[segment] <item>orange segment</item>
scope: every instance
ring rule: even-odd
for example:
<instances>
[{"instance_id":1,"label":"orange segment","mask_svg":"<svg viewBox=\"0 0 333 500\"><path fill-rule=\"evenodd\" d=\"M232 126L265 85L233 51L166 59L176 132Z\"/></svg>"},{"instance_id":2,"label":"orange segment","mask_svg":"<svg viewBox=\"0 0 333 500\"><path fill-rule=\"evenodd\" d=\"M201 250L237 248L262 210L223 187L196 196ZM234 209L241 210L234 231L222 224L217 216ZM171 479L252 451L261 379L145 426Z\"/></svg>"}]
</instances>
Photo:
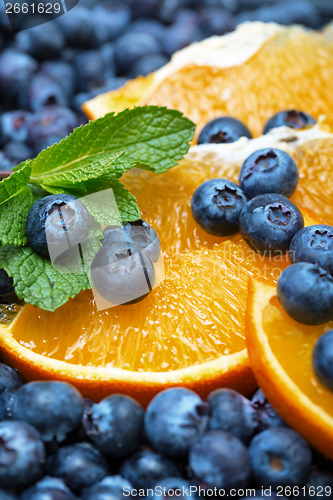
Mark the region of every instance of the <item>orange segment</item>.
<instances>
[{"instance_id":1,"label":"orange segment","mask_svg":"<svg viewBox=\"0 0 333 500\"><path fill-rule=\"evenodd\" d=\"M282 308L276 295L276 288L258 281L250 281L248 299L248 306L246 315L247 337L247 344L252 368L259 384L263 389L271 403L285 421L306 438L312 445L329 458L333 459L333 393L325 388L318 380L313 372L311 359L313 348L317 338L333 326L333 322L321 326L311 327L300 324L289 317Z\"/></svg>"},{"instance_id":2,"label":"orange segment","mask_svg":"<svg viewBox=\"0 0 333 500\"><path fill-rule=\"evenodd\" d=\"M306 139L303 132L295 132L289 129L248 141L243 139L234 144L199 146L191 148L187 156L175 167L168 172L157 176L151 172L134 170L121 177L126 187L136 196L143 218L158 230L164 251L171 255L204 247L210 248L223 239L209 235L196 224L191 213L191 199L194 191L205 180L217 177L226 178L238 183L239 171L243 162L253 151L268 147L276 147L286 150L296 159L300 174L300 181L292 200L305 212L310 211L315 217L328 223L333 223L333 178L331 174L333 167L333 134L323 129L324 125L320 124L307 132ZM310 138L322 134L324 138L315 140ZM289 142L289 138L297 138L295 142Z\"/></svg>"},{"instance_id":3,"label":"orange segment","mask_svg":"<svg viewBox=\"0 0 333 500\"><path fill-rule=\"evenodd\" d=\"M89 117L94 119L112 110L118 110L122 102L124 108L130 105L154 104L166 106L180 110L197 124L197 135L205 123L218 115L231 115L243 121L255 136L260 136L264 123L276 112L283 109L296 108L306 111L317 118L322 114L326 114L333 108L333 97L330 84L333 80L333 40L328 29L324 34L297 26L285 27L272 24L246 23L229 35L220 38L214 37L199 43L176 54L170 63L144 80L138 80L139 93L136 86L133 92L138 101L134 103L132 84L94 99L84 104L83 108Z\"/></svg>"},{"instance_id":4,"label":"orange segment","mask_svg":"<svg viewBox=\"0 0 333 500\"><path fill-rule=\"evenodd\" d=\"M333 225L333 178L332 174L333 170L333 137L330 139L309 141L293 154L295 160L298 166L300 178L299 185L292 199L298 206L306 208L328 224Z\"/></svg>"}]
</instances>

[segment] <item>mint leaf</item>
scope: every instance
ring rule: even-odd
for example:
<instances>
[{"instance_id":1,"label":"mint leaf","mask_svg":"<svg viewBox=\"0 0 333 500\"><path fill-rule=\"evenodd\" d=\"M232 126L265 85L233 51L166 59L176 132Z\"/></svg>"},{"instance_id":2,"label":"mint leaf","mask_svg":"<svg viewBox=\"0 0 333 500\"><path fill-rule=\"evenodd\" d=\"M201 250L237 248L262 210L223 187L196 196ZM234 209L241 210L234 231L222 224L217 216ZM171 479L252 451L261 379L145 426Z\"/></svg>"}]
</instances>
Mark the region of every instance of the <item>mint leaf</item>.
<instances>
[{"instance_id":1,"label":"mint leaf","mask_svg":"<svg viewBox=\"0 0 333 500\"><path fill-rule=\"evenodd\" d=\"M29 161L32 167L31 182L38 185L59 186L64 186L56 183L56 177L62 174L70 181L70 175L76 172L75 183L80 179L84 184L86 168L93 163L96 167L95 172L95 178L105 175L107 179L119 178L123 173L134 166L158 172L163 172L175 165L187 152L189 148L189 141L193 138L195 126L191 121L183 116L181 112L155 106L144 106L121 112L116 115L110 113L99 119L84 126L78 127L71 135L43 151L34 159ZM113 162L115 153L122 154L117 160ZM110 164L105 174L108 160Z\"/></svg>"},{"instance_id":2,"label":"mint leaf","mask_svg":"<svg viewBox=\"0 0 333 500\"><path fill-rule=\"evenodd\" d=\"M15 291L19 299L48 311L53 311L65 303L83 290L91 288L89 276L91 262L101 245L100 239L102 236L101 230L99 225L93 224L91 232L87 241L82 244L81 253L83 255L84 265L82 265L82 261L74 263L74 269L76 273L68 273L60 271L47 260L41 257L29 247L17 247L9 245L0 248L0 268L3 268L13 279Z\"/></svg>"},{"instance_id":3,"label":"mint leaf","mask_svg":"<svg viewBox=\"0 0 333 500\"><path fill-rule=\"evenodd\" d=\"M34 201L34 198L32 193L28 186L24 186L16 195L0 205L0 240L2 245L12 244L15 245L25 245L27 241L25 231L25 224L28 213Z\"/></svg>"},{"instance_id":4,"label":"mint leaf","mask_svg":"<svg viewBox=\"0 0 333 500\"><path fill-rule=\"evenodd\" d=\"M25 165L21 164L22 167L0 182L0 205L5 202L6 202L16 195L22 188L28 184L32 168L31 165L31 160L27 160L24 164Z\"/></svg>"},{"instance_id":5,"label":"mint leaf","mask_svg":"<svg viewBox=\"0 0 333 500\"><path fill-rule=\"evenodd\" d=\"M102 175L111 171L113 165L124 152L120 151L112 154L108 153L101 156L94 162L87 164L83 164L83 162L78 162L71 168L56 170L58 169L51 170L53 171L43 173L41 187L46 189L49 187L71 188L75 190L75 184L84 184L85 181L98 178ZM38 178L37 174L34 178Z\"/></svg>"},{"instance_id":6,"label":"mint leaf","mask_svg":"<svg viewBox=\"0 0 333 500\"><path fill-rule=\"evenodd\" d=\"M96 183L93 191L97 194L84 197L81 200L86 206L90 214L99 222L106 225L118 225L122 223L124 224L130 221L134 221L141 218L141 214L134 195L133 195L117 180L107 181L107 184L104 182L99 185Z\"/></svg>"},{"instance_id":7,"label":"mint leaf","mask_svg":"<svg viewBox=\"0 0 333 500\"><path fill-rule=\"evenodd\" d=\"M4 269L13 279L16 293L19 299L23 299L25 302L49 311L53 311L68 301L68 298L73 297L82 290L90 288L89 280L86 273L78 274L61 273L54 268L49 261L45 260L37 254L29 247L24 247L20 248L12 246L0 247L0 267Z\"/></svg>"}]
</instances>

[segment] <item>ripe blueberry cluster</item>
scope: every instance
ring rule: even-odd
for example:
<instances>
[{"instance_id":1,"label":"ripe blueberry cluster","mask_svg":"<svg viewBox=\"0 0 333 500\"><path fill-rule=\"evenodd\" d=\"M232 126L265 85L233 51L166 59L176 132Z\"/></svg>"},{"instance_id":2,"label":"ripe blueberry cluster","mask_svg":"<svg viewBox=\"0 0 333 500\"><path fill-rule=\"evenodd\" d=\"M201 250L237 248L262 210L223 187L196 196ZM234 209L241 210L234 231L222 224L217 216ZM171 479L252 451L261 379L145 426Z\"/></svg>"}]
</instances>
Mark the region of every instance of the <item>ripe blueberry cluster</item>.
<instances>
[{"instance_id":1,"label":"ripe blueberry cluster","mask_svg":"<svg viewBox=\"0 0 333 500\"><path fill-rule=\"evenodd\" d=\"M224 237L239 231L244 239L254 251L269 257L289 252L291 264L280 275L277 286L277 294L283 307L292 318L301 323L309 325L323 324L333 319L333 227L321 224L304 227L303 217L299 209L288 199L295 191L298 180L298 170L295 161L284 151L274 148L266 148L253 153L244 162L239 173L239 186L232 182L224 179L213 179L205 182L197 188L193 195L191 204L193 217L204 230L217 236ZM237 120L227 117L221 117L209 122L200 133L198 143L220 143L233 142L244 136L251 137L244 125ZM319 339L313 353L313 366L316 374L323 385L333 390L333 338L331 330ZM267 123L264 128L264 134L275 127L286 126L297 129L313 125L316 121L309 115L297 110L290 110L277 113Z\"/></svg>"},{"instance_id":2,"label":"ripe blueberry cluster","mask_svg":"<svg viewBox=\"0 0 333 500\"><path fill-rule=\"evenodd\" d=\"M197 486L208 489L236 489L253 488L257 490L257 498L261 498L261 488L272 488L272 498L277 487L305 487L304 492L311 486L333 487L333 477L328 473L333 464L312 451L308 443L282 421L259 389L250 400L230 389L214 390L204 402L196 393L184 388L172 388L159 393L150 403L146 411L132 398L119 394L109 396L98 403L83 398L75 388L65 382L49 381L23 383L16 371L0 363L0 499L43 500L118 500L131 495L131 490L145 490L159 486L165 489L164 499L169 497L166 491ZM155 500L161 496L150 493ZM311 498L305 494L300 498Z\"/></svg>"}]
</instances>

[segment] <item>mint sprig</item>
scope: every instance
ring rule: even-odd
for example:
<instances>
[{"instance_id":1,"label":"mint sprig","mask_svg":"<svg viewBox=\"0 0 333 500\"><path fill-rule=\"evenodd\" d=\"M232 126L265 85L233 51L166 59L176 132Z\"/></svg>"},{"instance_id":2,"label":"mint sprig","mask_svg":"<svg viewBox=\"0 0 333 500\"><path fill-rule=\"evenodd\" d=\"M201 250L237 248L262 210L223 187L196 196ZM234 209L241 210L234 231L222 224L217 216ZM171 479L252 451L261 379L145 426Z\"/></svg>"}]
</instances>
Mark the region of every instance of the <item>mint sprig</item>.
<instances>
[{"instance_id":1,"label":"mint sprig","mask_svg":"<svg viewBox=\"0 0 333 500\"><path fill-rule=\"evenodd\" d=\"M96 221L107 225L119 223L119 215L123 223L139 219L140 212L134 196L126 190L120 180L121 175L134 167L158 173L164 172L178 163L187 152L194 134L195 125L178 111L156 106L143 106L116 114L110 113L99 119L77 128L71 135L43 151L34 159L21 163L10 177L0 182L0 241L3 246L0 249L0 265L13 279L16 292L20 299L46 310L52 311L63 304L82 290L90 288L89 271L86 261L81 273L81 262L76 273L67 273L54 268L48 260L42 258L26 245L25 226L26 217L33 203L43 192L47 194L66 193L73 194L79 197L107 189L112 189L117 204L106 204L102 209L92 201L86 204L89 211ZM100 246L100 229L85 243L85 255L92 259Z\"/></svg>"}]
</instances>

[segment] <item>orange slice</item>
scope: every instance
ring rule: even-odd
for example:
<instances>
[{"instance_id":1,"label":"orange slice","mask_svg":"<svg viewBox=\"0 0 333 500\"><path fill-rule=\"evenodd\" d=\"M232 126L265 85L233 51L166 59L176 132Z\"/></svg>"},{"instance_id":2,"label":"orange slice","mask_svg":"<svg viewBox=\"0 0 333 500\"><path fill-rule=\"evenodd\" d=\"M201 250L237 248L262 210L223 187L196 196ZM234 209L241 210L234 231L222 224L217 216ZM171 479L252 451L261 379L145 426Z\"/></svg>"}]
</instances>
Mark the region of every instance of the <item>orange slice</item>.
<instances>
[{"instance_id":1,"label":"orange slice","mask_svg":"<svg viewBox=\"0 0 333 500\"><path fill-rule=\"evenodd\" d=\"M244 323L248 278L264 274L269 282L275 282L279 273L287 264L287 257L274 263L250 251L243 240L233 241L229 240L213 248L181 254L166 261L166 276L164 282L140 303L96 312L91 292L82 293L54 312L46 312L32 306L25 306L14 322L8 327L0 327L0 337L3 358L10 364L16 367L26 379L55 378L63 379L75 384L85 396L98 399L112 392L121 392L132 395L145 404L160 390L175 385L192 388L205 397L212 389L222 386L231 387L247 395L256 387L250 368L245 344Z\"/></svg>"},{"instance_id":2,"label":"orange slice","mask_svg":"<svg viewBox=\"0 0 333 500\"><path fill-rule=\"evenodd\" d=\"M239 235L227 240L210 236L198 227L192 218L190 206L193 191L204 180L218 176L235 179L242 162L252 151L261 147L281 146L295 153L308 139L323 141L332 136L321 124L308 130L296 133L296 140L289 142L290 135L295 138L295 131L284 129L251 141L243 140L233 144L194 147L180 164L167 173L158 175L135 169L124 176L125 185L136 195L144 218L158 231L165 257L166 279L144 300L134 305L124 306L97 312L90 292L82 293L54 312L50 313L26 305L14 323L5 328L0 328L0 343L3 358L18 369L27 380L43 378L59 378L74 383L85 396L97 399L111 393L120 391L133 396L146 404L154 394L175 384L195 389L204 397L214 388L225 386L249 394L255 385L246 350L244 326L248 279L261 277L274 284L280 273L290 262L286 255L270 260L252 252ZM315 220L306 215L306 224L315 224Z\"/></svg>"},{"instance_id":3,"label":"orange slice","mask_svg":"<svg viewBox=\"0 0 333 500\"><path fill-rule=\"evenodd\" d=\"M290 318L282 308L276 295L276 287L257 281L252 280L249 284L248 304L246 313L247 343L251 365L257 380L273 406L287 423L306 438L311 444L328 458L333 459L333 393L324 387L318 380L313 371L311 358L314 345L318 337L333 326L333 322L321 326L311 327L303 325Z\"/></svg>"},{"instance_id":4,"label":"orange slice","mask_svg":"<svg viewBox=\"0 0 333 500\"><path fill-rule=\"evenodd\" d=\"M300 178L298 186L292 200L304 211L312 213L314 217L329 224L333 224L333 157L333 127L328 120L323 118L316 126L304 131L297 131L284 127L279 128L264 136L251 140L243 138L232 144L212 144L192 147L186 157L175 167L168 172L157 176L151 172L134 170L127 173L122 179L129 191L135 195L143 217L158 231L164 251L170 255L204 247L210 248L221 239L209 235L196 224L192 216L190 205L193 192L205 180L218 177L226 178L237 182L242 162L253 152L262 148L273 147L285 150L295 158L299 169Z\"/></svg>"},{"instance_id":5,"label":"orange slice","mask_svg":"<svg viewBox=\"0 0 333 500\"><path fill-rule=\"evenodd\" d=\"M333 96L331 90L333 78L333 43L332 30L328 28L321 33L297 26L285 27L272 23L255 22L242 24L233 32L222 37L214 37L192 45L175 54L168 64L153 74L129 82L122 88L97 97L85 103L83 109L89 117L95 119L110 111L119 111L129 106L148 104L162 105L181 110L198 125L197 133L201 131L202 126L214 117L222 115L231 115L243 121L256 137L262 133L264 123L276 112L283 109L297 108L305 111L317 118L322 114L327 114L333 107Z\"/></svg>"}]
</instances>

